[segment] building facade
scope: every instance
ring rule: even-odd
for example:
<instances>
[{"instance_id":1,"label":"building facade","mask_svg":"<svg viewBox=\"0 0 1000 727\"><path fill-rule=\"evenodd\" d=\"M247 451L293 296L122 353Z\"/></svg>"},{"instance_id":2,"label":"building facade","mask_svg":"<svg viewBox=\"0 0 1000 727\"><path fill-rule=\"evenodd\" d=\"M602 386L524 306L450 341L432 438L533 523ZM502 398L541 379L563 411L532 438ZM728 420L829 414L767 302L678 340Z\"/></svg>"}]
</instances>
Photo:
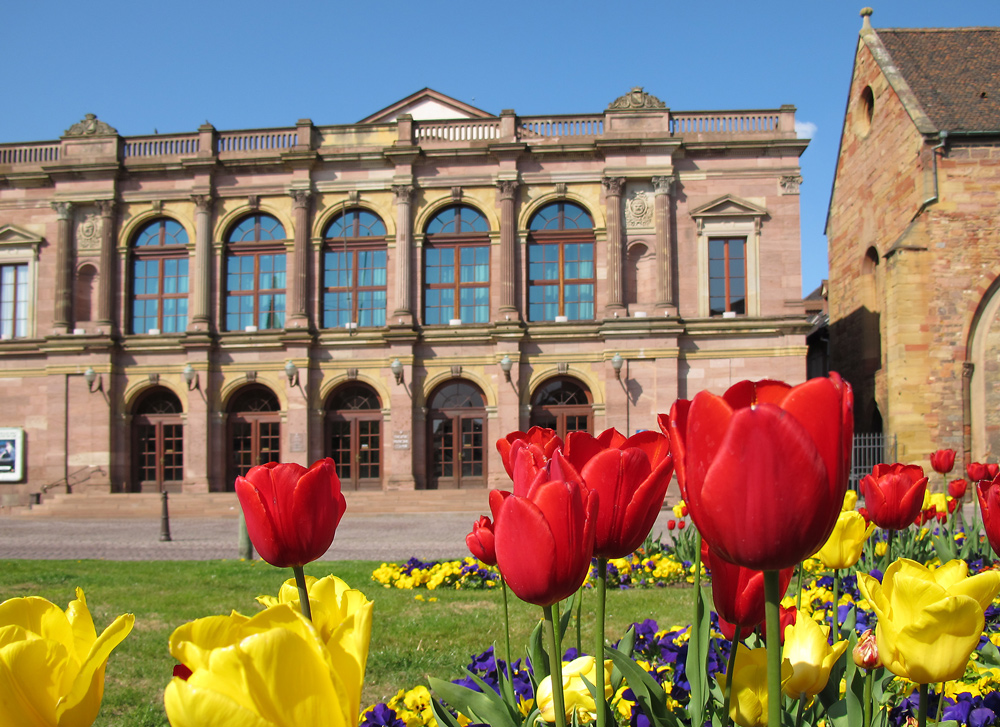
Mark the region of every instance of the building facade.
<instances>
[{"instance_id":1,"label":"building facade","mask_svg":"<svg viewBox=\"0 0 1000 727\"><path fill-rule=\"evenodd\" d=\"M830 257L829 303L832 367L843 374L855 388L857 431L884 432L897 442L899 461L929 464L929 454L939 448L954 448L966 462L993 460L1000 454L1000 390L997 386L999 352L997 312L1000 305L1000 231L996 217L1000 198L1000 28L915 29L873 29L866 8L857 48L827 226Z\"/></svg>"},{"instance_id":2,"label":"building facade","mask_svg":"<svg viewBox=\"0 0 1000 727\"><path fill-rule=\"evenodd\" d=\"M1 486L7 505L47 489L212 491L232 489L235 475L260 462L335 458L345 488L381 490L500 487L507 478L492 443L509 431L540 425L566 430L649 429L675 399L749 378L804 379L807 323L800 294L799 157L808 143L795 137L793 107L762 111L674 112L638 87L594 115L523 117L509 110L494 115L426 89L353 125L317 126L305 118L290 128L219 132L208 123L193 133L127 137L90 114L54 142L0 144L0 439L20 437L22 473Z\"/></svg>"}]
</instances>

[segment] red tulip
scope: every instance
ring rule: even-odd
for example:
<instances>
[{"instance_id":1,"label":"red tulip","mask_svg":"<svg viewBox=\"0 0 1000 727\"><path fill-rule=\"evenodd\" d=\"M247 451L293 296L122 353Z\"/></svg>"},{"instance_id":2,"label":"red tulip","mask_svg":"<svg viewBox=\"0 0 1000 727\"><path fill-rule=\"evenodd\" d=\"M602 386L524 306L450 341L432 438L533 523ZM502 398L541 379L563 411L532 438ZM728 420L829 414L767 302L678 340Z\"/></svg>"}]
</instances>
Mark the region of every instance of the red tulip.
<instances>
[{"instance_id":1,"label":"red tulip","mask_svg":"<svg viewBox=\"0 0 1000 727\"><path fill-rule=\"evenodd\" d=\"M493 524L487 516L481 516L473 526L472 530L466 537L466 543L472 555L485 564L491 566L495 566L497 562Z\"/></svg>"},{"instance_id":2,"label":"red tulip","mask_svg":"<svg viewBox=\"0 0 1000 727\"><path fill-rule=\"evenodd\" d=\"M927 482L921 466L897 464L879 464L874 467L872 473L864 477L860 484L860 490L865 500L865 505L872 521L882 529L901 530L906 528L915 521L921 511Z\"/></svg>"},{"instance_id":3,"label":"red tulip","mask_svg":"<svg viewBox=\"0 0 1000 727\"><path fill-rule=\"evenodd\" d=\"M713 604L721 622L742 628L740 634L747 634L764 620L765 612L764 587L764 575L762 571L749 569L730 563L712 552L704 539L702 545L702 558L704 564L711 574ZM780 571L779 576L780 593L779 598L784 596L795 570L794 566ZM735 628L730 635L725 628L722 633L732 640L735 633Z\"/></svg>"},{"instance_id":4,"label":"red tulip","mask_svg":"<svg viewBox=\"0 0 1000 727\"><path fill-rule=\"evenodd\" d=\"M976 488L987 538L995 554L1000 555L1000 475L991 480L984 480L979 482Z\"/></svg>"},{"instance_id":5,"label":"red tulip","mask_svg":"<svg viewBox=\"0 0 1000 727\"><path fill-rule=\"evenodd\" d=\"M931 454L930 461L932 468L937 472L943 474L947 474L953 469L956 455L955 451L951 449L940 449Z\"/></svg>"},{"instance_id":6,"label":"red tulip","mask_svg":"<svg viewBox=\"0 0 1000 727\"><path fill-rule=\"evenodd\" d=\"M853 398L850 387L835 372L828 378L815 378L795 388L778 381L742 382L733 386L721 397L702 391L691 401L677 400L666 422L675 468L692 519L715 553L733 563L757 570L778 570L790 567L819 550L832 532L846 493L853 428Z\"/></svg>"},{"instance_id":7,"label":"red tulip","mask_svg":"<svg viewBox=\"0 0 1000 727\"><path fill-rule=\"evenodd\" d=\"M671 531L675 529L677 524L674 520L673 521L672 519L667 522L666 526L669 531Z\"/></svg>"},{"instance_id":8,"label":"red tulip","mask_svg":"<svg viewBox=\"0 0 1000 727\"><path fill-rule=\"evenodd\" d=\"M576 592L586 579L591 563L596 525L598 496L577 483L557 480L544 481L539 477L525 497L498 490L491 490L489 497L494 524L497 564L507 584L521 600L541 606L550 606Z\"/></svg>"},{"instance_id":9,"label":"red tulip","mask_svg":"<svg viewBox=\"0 0 1000 727\"><path fill-rule=\"evenodd\" d=\"M259 555L267 562L278 567L301 566L322 556L329 548L347 506L332 458L316 461L309 469L294 463L281 464L273 462L251 468L245 477L237 477L235 487L245 518L249 537Z\"/></svg>"},{"instance_id":10,"label":"red tulip","mask_svg":"<svg viewBox=\"0 0 1000 727\"><path fill-rule=\"evenodd\" d=\"M512 479L514 479L514 464L516 460L516 452L512 453L512 447L516 441L523 440L527 446L537 448L537 455L542 457L546 462L550 457L555 449L562 447L562 441L556 434L555 430L539 427L531 427L528 432L515 431L510 433L502 439L497 440L496 446L508 475Z\"/></svg>"},{"instance_id":11,"label":"red tulip","mask_svg":"<svg viewBox=\"0 0 1000 727\"><path fill-rule=\"evenodd\" d=\"M981 463L973 462L967 465L966 471L970 481L976 483L982 480L991 480L995 478L1000 471L1000 465L989 463Z\"/></svg>"},{"instance_id":12,"label":"red tulip","mask_svg":"<svg viewBox=\"0 0 1000 727\"><path fill-rule=\"evenodd\" d=\"M991 480L997 477L998 474L1000 474L1000 464L994 463L985 463L986 471L986 478Z\"/></svg>"},{"instance_id":13,"label":"red tulip","mask_svg":"<svg viewBox=\"0 0 1000 727\"><path fill-rule=\"evenodd\" d=\"M679 529L682 530L686 527L686 523L683 521L679 521L678 526Z\"/></svg>"},{"instance_id":14,"label":"red tulip","mask_svg":"<svg viewBox=\"0 0 1000 727\"><path fill-rule=\"evenodd\" d=\"M673 462L669 452L669 440L661 434L651 431L639 433L627 439L612 428L595 438L585 432L573 432L568 435L562 455L555 454L548 469L553 479L580 481L590 491L599 494L594 553L596 557L615 558L624 557L639 547L648 535L662 506L666 491L673 474Z\"/></svg>"},{"instance_id":15,"label":"red tulip","mask_svg":"<svg viewBox=\"0 0 1000 727\"><path fill-rule=\"evenodd\" d=\"M960 499L964 497L967 490L967 481L964 479L956 479L948 482L948 494L953 498Z\"/></svg>"}]
</instances>

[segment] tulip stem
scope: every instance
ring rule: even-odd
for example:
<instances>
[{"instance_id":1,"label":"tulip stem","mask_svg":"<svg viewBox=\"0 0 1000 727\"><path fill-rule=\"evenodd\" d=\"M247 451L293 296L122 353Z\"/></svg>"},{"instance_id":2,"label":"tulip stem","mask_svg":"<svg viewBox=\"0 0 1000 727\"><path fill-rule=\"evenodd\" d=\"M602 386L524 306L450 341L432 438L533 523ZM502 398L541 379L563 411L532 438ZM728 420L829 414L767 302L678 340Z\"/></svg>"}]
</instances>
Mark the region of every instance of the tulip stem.
<instances>
[{"instance_id":1,"label":"tulip stem","mask_svg":"<svg viewBox=\"0 0 1000 727\"><path fill-rule=\"evenodd\" d=\"M883 573L884 571L892 561L892 548L894 532L896 532L892 529L889 529L888 532L887 545L884 562L883 569Z\"/></svg>"},{"instance_id":2,"label":"tulip stem","mask_svg":"<svg viewBox=\"0 0 1000 727\"><path fill-rule=\"evenodd\" d=\"M833 569L833 595L831 619L831 631L832 643L836 643L839 638L840 633L839 624L839 609L838 605L839 601L840 580L839 569Z\"/></svg>"},{"instance_id":3,"label":"tulip stem","mask_svg":"<svg viewBox=\"0 0 1000 727\"><path fill-rule=\"evenodd\" d=\"M802 692L798 699L798 705L796 714L795 727L801 727L807 696L806 692Z\"/></svg>"},{"instance_id":4,"label":"tulip stem","mask_svg":"<svg viewBox=\"0 0 1000 727\"><path fill-rule=\"evenodd\" d=\"M554 623L553 608L558 615L558 604L543 607L544 618L549 636L550 646L549 658L555 721L557 727L566 727L566 718L564 700L562 672L562 658L558 624ZM559 619L557 614L554 619Z\"/></svg>"},{"instance_id":5,"label":"tulip stem","mask_svg":"<svg viewBox=\"0 0 1000 727\"><path fill-rule=\"evenodd\" d=\"M780 585L779 580L780 572L776 570L763 570L765 600L768 705L768 724L776 726L781 725L781 699L782 695L781 678L780 605Z\"/></svg>"},{"instance_id":6,"label":"tulip stem","mask_svg":"<svg viewBox=\"0 0 1000 727\"><path fill-rule=\"evenodd\" d=\"M919 684L919 701L917 723L918 721L918 727L926 727L928 707L928 684Z\"/></svg>"},{"instance_id":7,"label":"tulip stem","mask_svg":"<svg viewBox=\"0 0 1000 727\"><path fill-rule=\"evenodd\" d=\"M730 715L730 711L732 688L732 683L738 646L742 638L742 626L736 623L734 636L731 642L726 671L726 681L724 693L723 717L725 726L731 724L732 720Z\"/></svg>"},{"instance_id":8,"label":"tulip stem","mask_svg":"<svg viewBox=\"0 0 1000 727\"><path fill-rule=\"evenodd\" d=\"M575 600L576 610L576 645L578 656L582 651L582 631L581 627L582 609L582 603L584 592L584 586L581 585L576 594Z\"/></svg>"},{"instance_id":9,"label":"tulip stem","mask_svg":"<svg viewBox=\"0 0 1000 727\"><path fill-rule=\"evenodd\" d=\"M934 721L940 722L943 714L944 698L945 686L946 682L942 681L939 688L938 695L939 696L937 709L936 714L936 720Z\"/></svg>"},{"instance_id":10,"label":"tulip stem","mask_svg":"<svg viewBox=\"0 0 1000 727\"><path fill-rule=\"evenodd\" d=\"M605 618L607 575L607 557L599 556L597 560L598 576L597 617L597 641L595 654L597 669L596 673L599 677L601 683L595 685L596 689L595 702L598 727L606 727L606 698L604 680L605 635Z\"/></svg>"},{"instance_id":11,"label":"tulip stem","mask_svg":"<svg viewBox=\"0 0 1000 727\"><path fill-rule=\"evenodd\" d=\"M870 727L873 717L872 713L873 709L873 680L874 678L872 669L867 669L865 674L864 693L864 719L862 727Z\"/></svg>"},{"instance_id":12,"label":"tulip stem","mask_svg":"<svg viewBox=\"0 0 1000 727\"><path fill-rule=\"evenodd\" d=\"M508 672L508 677L512 679L512 655L510 641L510 631L508 605L508 598L506 582L501 573L500 577L502 588L504 615L506 656Z\"/></svg>"},{"instance_id":13,"label":"tulip stem","mask_svg":"<svg viewBox=\"0 0 1000 727\"><path fill-rule=\"evenodd\" d=\"M296 583L299 593L300 606L302 614L309 620L312 620L311 610L309 601L308 590L302 565L297 565L292 567Z\"/></svg>"},{"instance_id":14,"label":"tulip stem","mask_svg":"<svg viewBox=\"0 0 1000 727\"><path fill-rule=\"evenodd\" d=\"M804 564L801 560L797 566L797 583L796 606L796 611L802 610L801 609L802 587Z\"/></svg>"}]
</instances>

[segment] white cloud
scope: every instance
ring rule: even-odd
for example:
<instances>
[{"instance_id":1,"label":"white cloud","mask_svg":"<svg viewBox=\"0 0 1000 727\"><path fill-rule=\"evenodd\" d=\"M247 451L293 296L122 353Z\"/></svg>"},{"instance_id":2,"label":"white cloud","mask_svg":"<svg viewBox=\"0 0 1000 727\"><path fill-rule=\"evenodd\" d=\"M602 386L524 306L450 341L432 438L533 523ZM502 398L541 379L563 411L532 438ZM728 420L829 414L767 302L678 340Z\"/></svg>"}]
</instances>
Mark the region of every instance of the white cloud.
<instances>
[{"instance_id":1,"label":"white cloud","mask_svg":"<svg viewBox=\"0 0 1000 727\"><path fill-rule=\"evenodd\" d=\"M814 138L818 126L815 123L796 120L795 123L795 130L798 138L806 138L810 139Z\"/></svg>"}]
</instances>

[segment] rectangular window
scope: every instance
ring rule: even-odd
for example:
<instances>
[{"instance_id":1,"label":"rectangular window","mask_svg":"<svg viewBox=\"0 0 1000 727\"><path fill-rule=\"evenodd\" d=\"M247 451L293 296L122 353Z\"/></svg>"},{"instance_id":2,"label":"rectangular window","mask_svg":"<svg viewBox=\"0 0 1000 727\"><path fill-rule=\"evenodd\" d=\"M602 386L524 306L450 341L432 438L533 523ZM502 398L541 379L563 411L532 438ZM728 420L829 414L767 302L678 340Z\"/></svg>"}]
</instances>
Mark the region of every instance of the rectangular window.
<instances>
[{"instance_id":1,"label":"rectangular window","mask_svg":"<svg viewBox=\"0 0 1000 727\"><path fill-rule=\"evenodd\" d=\"M226 261L226 330L244 330L248 326L255 325L259 330L280 329L285 325L286 254L255 253L257 254L228 255Z\"/></svg>"},{"instance_id":2,"label":"rectangular window","mask_svg":"<svg viewBox=\"0 0 1000 727\"><path fill-rule=\"evenodd\" d=\"M595 277L594 246L592 242L577 243L536 243L528 246L528 267L529 287L528 291L529 321L554 321L557 316L564 316L570 320L593 320L595 312Z\"/></svg>"},{"instance_id":3,"label":"rectangular window","mask_svg":"<svg viewBox=\"0 0 1000 727\"><path fill-rule=\"evenodd\" d=\"M0 339L27 337L28 273L28 264L0 264Z\"/></svg>"},{"instance_id":4,"label":"rectangular window","mask_svg":"<svg viewBox=\"0 0 1000 727\"><path fill-rule=\"evenodd\" d=\"M426 247L425 252L425 304L424 323L428 325L446 324L455 319L459 319L464 323L489 323L489 278L490 250L487 245L456 245L450 246Z\"/></svg>"},{"instance_id":5,"label":"rectangular window","mask_svg":"<svg viewBox=\"0 0 1000 727\"><path fill-rule=\"evenodd\" d=\"M709 293L710 315L718 316L728 312L741 315L746 313L746 238L709 238Z\"/></svg>"},{"instance_id":6,"label":"rectangular window","mask_svg":"<svg viewBox=\"0 0 1000 727\"><path fill-rule=\"evenodd\" d=\"M322 324L324 328L337 328L353 322L362 327L380 327L385 325L387 266L387 252L383 249L349 249L345 250L328 250L324 253L323 290L323 307Z\"/></svg>"}]
</instances>

